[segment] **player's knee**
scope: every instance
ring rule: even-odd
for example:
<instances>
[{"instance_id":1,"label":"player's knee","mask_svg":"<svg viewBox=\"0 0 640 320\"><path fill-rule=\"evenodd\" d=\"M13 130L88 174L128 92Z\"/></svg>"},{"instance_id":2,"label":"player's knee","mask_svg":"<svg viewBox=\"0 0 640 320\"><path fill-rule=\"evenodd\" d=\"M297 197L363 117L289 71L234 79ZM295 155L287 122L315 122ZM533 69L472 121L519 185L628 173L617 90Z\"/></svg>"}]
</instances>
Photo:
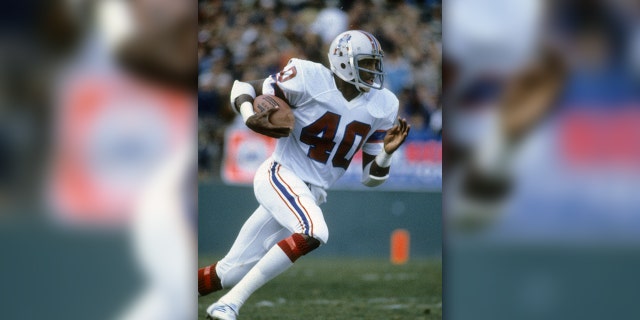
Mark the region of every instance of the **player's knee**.
<instances>
[{"instance_id":1,"label":"player's knee","mask_svg":"<svg viewBox=\"0 0 640 320\"><path fill-rule=\"evenodd\" d=\"M313 237L306 235L302 235L306 243L305 253L304 254L308 253L314 250L320 246L322 244L321 241Z\"/></svg>"},{"instance_id":2,"label":"player's knee","mask_svg":"<svg viewBox=\"0 0 640 320\"><path fill-rule=\"evenodd\" d=\"M314 238L321 242L323 245L327 243L329 237L329 233L328 229L325 224L321 226L314 226L313 238Z\"/></svg>"}]
</instances>

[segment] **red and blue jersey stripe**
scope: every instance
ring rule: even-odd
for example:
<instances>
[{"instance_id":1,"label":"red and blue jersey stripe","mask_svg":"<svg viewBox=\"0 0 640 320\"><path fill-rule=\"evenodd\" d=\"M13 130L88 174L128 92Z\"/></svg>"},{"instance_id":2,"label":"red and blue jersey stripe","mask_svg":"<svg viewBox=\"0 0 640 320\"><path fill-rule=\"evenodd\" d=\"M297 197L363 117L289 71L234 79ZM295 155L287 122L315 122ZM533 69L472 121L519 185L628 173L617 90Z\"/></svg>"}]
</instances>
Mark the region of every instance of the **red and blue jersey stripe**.
<instances>
[{"instance_id":1,"label":"red and blue jersey stripe","mask_svg":"<svg viewBox=\"0 0 640 320\"><path fill-rule=\"evenodd\" d=\"M382 143L386 134L386 130L377 130L367 139L366 143Z\"/></svg>"}]
</instances>

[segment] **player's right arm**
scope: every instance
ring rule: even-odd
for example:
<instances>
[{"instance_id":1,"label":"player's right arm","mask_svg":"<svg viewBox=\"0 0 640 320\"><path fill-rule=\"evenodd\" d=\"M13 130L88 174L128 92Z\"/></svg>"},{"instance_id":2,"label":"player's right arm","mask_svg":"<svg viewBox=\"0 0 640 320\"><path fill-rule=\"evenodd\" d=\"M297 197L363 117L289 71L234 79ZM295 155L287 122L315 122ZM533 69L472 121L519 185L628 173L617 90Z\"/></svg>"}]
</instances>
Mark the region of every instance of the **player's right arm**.
<instances>
[{"instance_id":1,"label":"player's right arm","mask_svg":"<svg viewBox=\"0 0 640 320\"><path fill-rule=\"evenodd\" d=\"M233 85L230 95L231 105L235 112L241 115L246 125L255 132L275 138L279 138L288 136L291 129L286 127L275 126L269 122L269 116L278 109L275 108L269 109L255 114L253 107L253 102L255 97L262 94L262 85L266 79L252 81L244 82L236 80Z\"/></svg>"}]
</instances>

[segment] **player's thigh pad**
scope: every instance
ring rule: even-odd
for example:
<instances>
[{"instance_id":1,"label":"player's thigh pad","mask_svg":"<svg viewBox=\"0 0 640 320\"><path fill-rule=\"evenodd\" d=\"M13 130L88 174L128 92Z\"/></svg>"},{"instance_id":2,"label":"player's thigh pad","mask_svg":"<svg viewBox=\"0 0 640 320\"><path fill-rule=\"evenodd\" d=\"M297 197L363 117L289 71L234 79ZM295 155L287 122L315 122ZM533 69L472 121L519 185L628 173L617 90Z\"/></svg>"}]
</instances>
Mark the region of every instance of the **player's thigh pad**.
<instances>
[{"instance_id":1,"label":"player's thigh pad","mask_svg":"<svg viewBox=\"0 0 640 320\"><path fill-rule=\"evenodd\" d=\"M268 159L261 166L255 176L254 183L254 191L258 202L268 210L280 224L293 233L299 233L310 236L318 240L323 244L327 242L328 238L328 230L321 209L316 203L315 199L305 182L298 178L292 171L272 160Z\"/></svg>"}]
</instances>

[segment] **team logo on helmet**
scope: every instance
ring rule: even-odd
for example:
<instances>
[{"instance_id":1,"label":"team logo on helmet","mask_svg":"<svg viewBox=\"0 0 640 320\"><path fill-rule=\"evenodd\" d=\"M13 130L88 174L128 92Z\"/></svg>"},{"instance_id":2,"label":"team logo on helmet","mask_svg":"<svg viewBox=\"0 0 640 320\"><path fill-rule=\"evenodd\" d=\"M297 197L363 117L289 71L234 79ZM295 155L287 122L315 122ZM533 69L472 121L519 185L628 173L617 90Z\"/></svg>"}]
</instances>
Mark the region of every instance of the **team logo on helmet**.
<instances>
[{"instance_id":1,"label":"team logo on helmet","mask_svg":"<svg viewBox=\"0 0 640 320\"><path fill-rule=\"evenodd\" d=\"M340 39L335 49L334 50L333 55L337 55L342 56L344 55L343 50L346 50L348 41L351 39L351 35L347 33Z\"/></svg>"}]
</instances>

